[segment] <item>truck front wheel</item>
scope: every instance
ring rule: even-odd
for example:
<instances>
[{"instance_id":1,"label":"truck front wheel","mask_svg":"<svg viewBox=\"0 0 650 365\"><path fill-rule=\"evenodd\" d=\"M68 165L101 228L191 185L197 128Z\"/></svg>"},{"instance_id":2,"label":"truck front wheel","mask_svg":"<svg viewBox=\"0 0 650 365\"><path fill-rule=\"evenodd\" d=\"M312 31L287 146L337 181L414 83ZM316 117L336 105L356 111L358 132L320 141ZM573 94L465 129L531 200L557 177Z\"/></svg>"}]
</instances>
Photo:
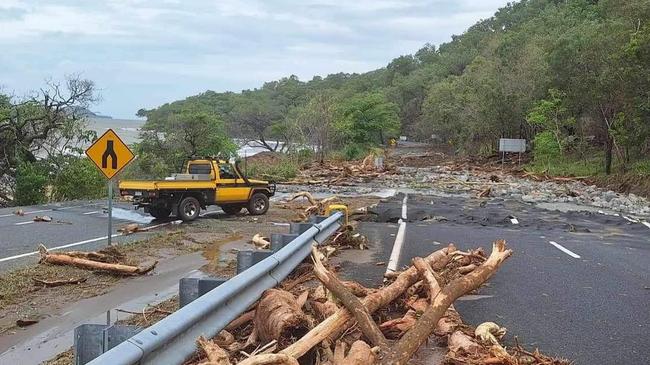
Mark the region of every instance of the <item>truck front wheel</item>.
<instances>
[{"instance_id":1,"label":"truck front wheel","mask_svg":"<svg viewBox=\"0 0 650 365\"><path fill-rule=\"evenodd\" d=\"M264 214L268 211L269 207L269 199L265 194L261 193L255 193L251 198L248 204L247 210L248 210L250 215L260 215Z\"/></svg>"},{"instance_id":2,"label":"truck front wheel","mask_svg":"<svg viewBox=\"0 0 650 365\"><path fill-rule=\"evenodd\" d=\"M184 221L191 221L195 219L199 216L200 210L200 203L196 198L192 197L187 197L182 200L178 206L178 217Z\"/></svg>"},{"instance_id":3,"label":"truck front wheel","mask_svg":"<svg viewBox=\"0 0 650 365\"><path fill-rule=\"evenodd\" d=\"M171 209L162 207L149 207L149 214L155 218L158 219L163 219L168 217L171 213Z\"/></svg>"}]
</instances>

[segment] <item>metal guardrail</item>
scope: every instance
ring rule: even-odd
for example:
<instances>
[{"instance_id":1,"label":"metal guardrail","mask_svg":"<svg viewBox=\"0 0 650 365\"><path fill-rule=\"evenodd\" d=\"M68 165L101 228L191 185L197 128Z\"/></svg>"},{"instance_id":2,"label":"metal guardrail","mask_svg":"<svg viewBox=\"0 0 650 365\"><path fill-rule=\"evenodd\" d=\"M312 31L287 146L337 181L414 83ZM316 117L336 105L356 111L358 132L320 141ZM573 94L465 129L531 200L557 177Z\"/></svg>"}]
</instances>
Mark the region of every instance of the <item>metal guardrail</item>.
<instances>
[{"instance_id":1,"label":"metal guardrail","mask_svg":"<svg viewBox=\"0 0 650 365\"><path fill-rule=\"evenodd\" d=\"M336 212L320 223L314 225L275 253L185 306L88 363L92 365L170 364L181 364L196 352L196 340L199 336L214 337L233 320L249 308L255 301L259 299L264 291L277 285L289 275L311 252L312 244L320 245L341 226L342 213Z\"/></svg>"}]
</instances>

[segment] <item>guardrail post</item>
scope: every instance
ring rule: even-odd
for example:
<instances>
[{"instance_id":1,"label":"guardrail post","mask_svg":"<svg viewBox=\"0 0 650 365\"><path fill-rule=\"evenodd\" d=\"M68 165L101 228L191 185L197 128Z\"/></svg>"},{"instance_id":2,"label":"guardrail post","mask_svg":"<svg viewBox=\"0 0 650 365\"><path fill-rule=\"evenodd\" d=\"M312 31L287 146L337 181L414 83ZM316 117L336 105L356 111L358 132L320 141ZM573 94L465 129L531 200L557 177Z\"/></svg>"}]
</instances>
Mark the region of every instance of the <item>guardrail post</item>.
<instances>
[{"instance_id":1,"label":"guardrail post","mask_svg":"<svg viewBox=\"0 0 650 365\"><path fill-rule=\"evenodd\" d=\"M125 325L113 325L103 330L103 351L105 352L113 348L138 333L143 329L139 326Z\"/></svg>"},{"instance_id":2,"label":"guardrail post","mask_svg":"<svg viewBox=\"0 0 650 365\"><path fill-rule=\"evenodd\" d=\"M273 254L273 251L267 250L258 250L256 251L239 251L237 254L237 274L242 272L261 261Z\"/></svg>"},{"instance_id":3,"label":"guardrail post","mask_svg":"<svg viewBox=\"0 0 650 365\"><path fill-rule=\"evenodd\" d=\"M229 279L225 278L203 278L205 279L200 279L198 283L198 295L199 297L205 294L224 283Z\"/></svg>"},{"instance_id":4,"label":"guardrail post","mask_svg":"<svg viewBox=\"0 0 650 365\"><path fill-rule=\"evenodd\" d=\"M319 216L311 216L310 218L310 222L315 224L320 223L327 219L329 217L327 216L323 216L317 215Z\"/></svg>"},{"instance_id":5,"label":"guardrail post","mask_svg":"<svg viewBox=\"0 0 650 365\"><path fill-rule=\"evenodd\" d=\"M74 328L74 343L73 348L75 365L83 365L89 362L99 356L103 353L103 330L110 326L107 325L93 324L84 324Z\"/></svg>"},{"instance_id":6,"label":"guardrail post","mask_svg":"<svg viewBox=\"0 0 650 365\"><path fill-rule=\"evenodd\" d=\"M143 329L137 326L121 325L82 324L74 329L74 359L75 365L84 365L138 333Z\"/></svg>"},{"instance_id":7,"label":"guardrail post","mask_svg":"<svg viewBox=\"0 0 650 365\"><path fill-rule=\"evenodd\" d=\"M303 233L313 226L313 224L311 223L291 223L290 226L290 234L301 234Z\"/></svg>"},{"instance_id":8,"label":"guardrail post","mask_svg":"<svg viewBox=\"0 0 650 365\"><path fill-rule=\"evenodd\" d=\"M282 248L293 240L297 237L298 237L298 234L272 234L270 244L271 242L271 251L276 252Z\"/></svg>"},{"instance_id":9,"label":"guardrail post","mask_svg":"<svg viewBox=\"0 0 650 365\"><path fill-rule=\"evenodd\" d=\"M199 278L183 278L179 280L179 307L183 307L194 300L199 297Z\"/></svg>"}]
</instances>

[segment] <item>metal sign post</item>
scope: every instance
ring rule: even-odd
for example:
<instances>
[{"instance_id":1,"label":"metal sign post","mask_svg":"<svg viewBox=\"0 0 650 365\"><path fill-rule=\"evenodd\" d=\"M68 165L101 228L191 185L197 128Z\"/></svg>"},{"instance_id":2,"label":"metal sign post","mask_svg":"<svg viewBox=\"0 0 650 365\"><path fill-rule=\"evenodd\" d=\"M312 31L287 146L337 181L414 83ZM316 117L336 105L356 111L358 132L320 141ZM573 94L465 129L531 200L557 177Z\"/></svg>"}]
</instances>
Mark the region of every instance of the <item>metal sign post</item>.
<instances>
[{"instance_id":1,"label":"metal sign post","mask_svg":"<svg viewBox=\"0 0 650 365\"><path fill-rule=\"evenodd\" d=\"M109 179L108 182L108 234L107 236L108 246L112 246L112 211L113 189L113 183L112 179Z\"/></svg>"},{"instance_id":2,"label":"metal sign post","mask_svg":"<svg viewBox=\"0 0 650 365\"><path fill-rule=\"evenodd\" d=\"M107 179L108 185L108 233L107 237L108 245L112 246L112 210L113 188L113 177L117 175L121 170L133 160L134 154L112 129L109 129L100 137L86 150L86 154Z\"/></svg>"}]
</instances>

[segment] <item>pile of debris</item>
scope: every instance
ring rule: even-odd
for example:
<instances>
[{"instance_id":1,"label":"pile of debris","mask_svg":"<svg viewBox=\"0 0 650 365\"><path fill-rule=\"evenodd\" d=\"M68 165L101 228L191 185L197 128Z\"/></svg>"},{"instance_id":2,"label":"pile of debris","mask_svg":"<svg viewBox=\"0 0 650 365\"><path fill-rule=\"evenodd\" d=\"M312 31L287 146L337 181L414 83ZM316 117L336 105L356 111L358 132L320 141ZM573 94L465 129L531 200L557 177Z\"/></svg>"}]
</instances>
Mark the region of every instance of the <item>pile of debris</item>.
<instances>
[{"instance_id":1,"label":"pile of debris","mask_svg":"<svg viewBox=\"0 0 650 365\"><path fill-rule=\"evenodd\" d=\"M197 338L198 352L190 363L207 365L298 364L298 358L304 363L344 365L407 364L420 348L431 336L449 348L445 362L452 364L568 364L569 362L548 357L537 352L529 352L520 347L504 348L499 341L506 330L491 322L480 325L475 329L463 324L453 307L454 300L478 288L489 279L512 253L503 241L496 241L488 258L479 250L460 252L452 244L424 258L415 258L410 267L391 276L385 286L376 289L364 287L354 281L343 281L327 266L326 247L312 249L312 264L304 263L295 270L293 274L277 287L266 291L255 305L231 323L213 339Z\"/></svg>"},{"instance_id":2,"label":"pile of debris","mask_svg":"<svg viewBox=\"0 0 650 365\"><path fill-rule=\"evenodd\" d=\"M325 161L324 163L314 162L303 166L297 177L282 184L295 185L323 185L352 186L363 183L369 182L379 177L395 174L395 168L384 163L378 167L375 163L376 155L370 154L361 161Z\"/></svg>"},{"instance_id":3,"label":"pile of debris","mask_svg":"<svg viewBox=\"0 0 650 365\"><path fill-rule=\"evenodd\" d=\"M579 177L552 177L546 178L521 171L509 170L503 170L490 166L474 166L463 163L450 162L443 165L424 168L406 167L397 168L400 173L395 179L382 181L385 186L398 187L405 187L428 190L431 194L456 194L482 198L493 197L500 197L518 200L528 203L566 203L623 213L639 217L650 216L650 204L647 199L633 194L623 194L601 189L593 185L588 185L584 179Z\"/></svg>"}]
</instances>

